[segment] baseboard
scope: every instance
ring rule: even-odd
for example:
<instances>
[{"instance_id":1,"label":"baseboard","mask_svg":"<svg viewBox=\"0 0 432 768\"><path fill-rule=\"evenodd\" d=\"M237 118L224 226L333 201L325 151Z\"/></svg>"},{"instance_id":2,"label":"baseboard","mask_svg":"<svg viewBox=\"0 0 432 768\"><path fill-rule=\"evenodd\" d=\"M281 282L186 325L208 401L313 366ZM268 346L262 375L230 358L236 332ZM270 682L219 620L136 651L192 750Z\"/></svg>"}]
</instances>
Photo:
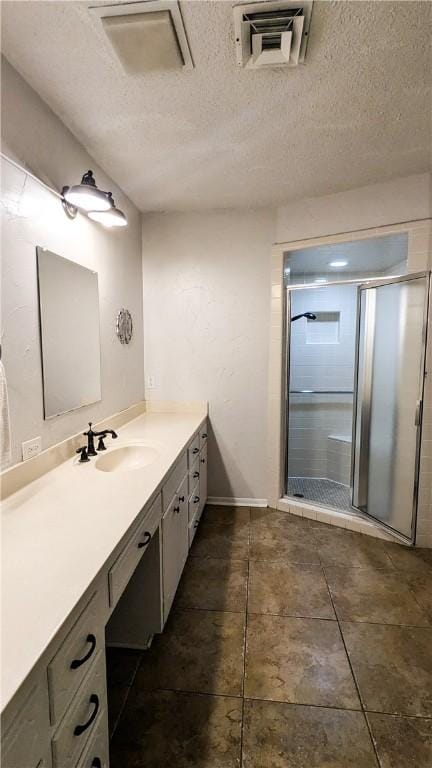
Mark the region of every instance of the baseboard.
<instances>
[{"instance_id":1,"label":"baseboard","mask_svg":"<svg viewBox=\"0 0 432 768\"><path fill-rule=\"evenodd\" d=\"M268 500L266 499L247 498L233 497L208 497L207 502L208 505L226 506L239 506L262 507L268 507Z\"/></svg>"}]
</instances>

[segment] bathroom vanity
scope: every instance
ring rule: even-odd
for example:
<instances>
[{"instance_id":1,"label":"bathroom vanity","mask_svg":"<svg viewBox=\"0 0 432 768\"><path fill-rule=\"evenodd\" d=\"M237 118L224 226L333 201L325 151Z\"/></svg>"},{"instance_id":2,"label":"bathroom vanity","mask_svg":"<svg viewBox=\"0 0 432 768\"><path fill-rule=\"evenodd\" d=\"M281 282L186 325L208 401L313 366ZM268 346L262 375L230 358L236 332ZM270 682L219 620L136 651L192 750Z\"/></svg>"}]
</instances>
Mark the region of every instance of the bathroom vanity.
<instances>
[{"instance_id":1,"label":"bathroom vanity","mask_svg":"<svg viewBox=\"0 0 432 768\"><path fill-rule=\"evenodd\" d=\"M118 428L119 440L107 444L107 451L82 465L75 454L76 442L67 447L69 458L9 495L2 508L2 595L3 611L2 646L2 768L109 768L109 753L105 656L105 643L136 648L147 648L156 633L162 632L207 498L207 411L204 406L191 412L145 412Z\"/></svg>"}]
</instances>

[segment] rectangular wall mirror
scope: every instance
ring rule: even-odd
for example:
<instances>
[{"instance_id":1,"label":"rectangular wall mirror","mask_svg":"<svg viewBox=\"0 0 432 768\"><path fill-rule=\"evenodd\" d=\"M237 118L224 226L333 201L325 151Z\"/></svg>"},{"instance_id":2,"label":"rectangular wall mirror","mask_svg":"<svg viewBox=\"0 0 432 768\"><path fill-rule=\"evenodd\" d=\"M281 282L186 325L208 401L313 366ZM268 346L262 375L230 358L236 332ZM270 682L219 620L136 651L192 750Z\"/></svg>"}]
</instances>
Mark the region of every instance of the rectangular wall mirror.
<instances>
[{"instance_id":1,"label":"rectangular wall mirror","mask_svg":"<svg viewBox=\"0 0 432 768\"><path fill-rule=\"evenodd\" d=\"M37 262L44 405L44 418L48 419L61 414L101 400L99 298L97 273L41 247L37 247Z\"/></svg>"}]
</instances>

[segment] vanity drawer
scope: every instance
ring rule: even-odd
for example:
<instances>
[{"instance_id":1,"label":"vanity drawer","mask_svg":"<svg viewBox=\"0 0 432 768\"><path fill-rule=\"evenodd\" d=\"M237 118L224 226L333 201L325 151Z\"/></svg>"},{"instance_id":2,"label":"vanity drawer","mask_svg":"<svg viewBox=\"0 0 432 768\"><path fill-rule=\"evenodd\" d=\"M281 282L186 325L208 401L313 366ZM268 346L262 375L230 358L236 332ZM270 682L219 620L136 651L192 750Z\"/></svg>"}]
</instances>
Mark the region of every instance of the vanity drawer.
<instances>
[{"instance_id":1,"label":"vanity drawer","mask_svg":"<svg viewBox=\"0 0 432 768\"><path fill-rule=\"evenodd\" d=\"M179 459L166 481L162 489L163 511L165 513L169 506L176 492L179 488L187 471L188 466L187 461L187 454L185 451Z\"/></svg>"},{"instance_id":2,"label":"vanity drawer","mask_svg":"<svg viewBox=\"0 0 432 768\"><path fill-rule=\"evenodd\" d=\"M93 669L83 682L52 740L53 768L74 768L89 738L100 730L102 722L107 719L106 686L105 661L104 652L99 652Z\"/></svg>"},{"instance_id":3,"label":"vanity drawer","mask_svg":"<svg viewBox=\"0 0 432 768\"><path fill-rule=\"evenodd\" d=\"M196 510L195 518L192 519L189 523L188 527L189 545L189 549L191 546L194 538L200 521L199 510Z\"/></svg>"},{"instance_id":4,"label":"vanity drawer","mask_svg":"<svg viewBox=\"0 0 432 768\"><path fill-rule=\"evenodd\" d=\"M109 768L109 745L108 722L106 713L102 712L98 717L95 723L94 731L91 736L77 765L77 768Z\"/></svg>"},{"instance_id":5,"label":"vanity drawer","mask_svg":"<svg viewBox=\"0 0 432 768\"><path fill-rule=\"evenodd\" d=\"M199 453L200 445L200 436L198 432L188 447L188 463L189 467L191 467Z\"/></svg>"},{"instance_id":6,"label":"vanity drawer","mask_svg":"<svg viewBox=\"0 0 432 768\"><path fill-rule=\"evenodd\" d=\"M98 591L92 597L48 666L48 680L50 704L50 716L52 725L58 721L96 658L98 651L104 647L104 596L102 591Z\"/></svg>"},{"instance_id":7,"label":"vanity drawer","mask_svg":"<svg viewBox=\"0 0 432 768\"><path fill-rule=\"evenodd\" d=\"M200 515L204 508L207 501L207 444L205 444L201 450L200 455L199 485L200 507Z\"/></svg>"},{"instance_id":8,"label":"vanity drawer","mask_svg":"<svg viewBox=\"0 0 432 768\"><path fill-rule=\"evenodd\" d=\"M200 440L200 448L201 450L206 443L207 443L208 431L208 427L207 422L205 422L200 429L200 434L199 432Z\"/></svg>"},{"instance_id":9,"label":"vanity drawer","mask_svg":"<svg viewBox=\"0 0 432 768\"><path fill-rule=\"evenodd\" d=\"M188 475L189 479L188 488L189 496L193 489L199 480L200 474L200 465L199 454L195 459L189 471Z\"/></svg>"},{"instance_id":10,"label":"vanity drawer","mask_svg":"<svg viewBox=\"0 0 432 768\"><path fill-rule=\"evenodd\" d=\"M118 601L143 555L154 533L158 527L162 516L161 498L159 494L151 506L148 512L135 530L122 552L110 570L108 576L110 605L114 606Z\"/></svg>"},{"instance_id":11,"label":"vanity drawer","mask_svg":"<svg viewBox=\"0 0 432 768\"><path fill-rule=\"evenodd\" d=\"M1 723L2 736L1 741L1 768L43 768L49 768L51 761L49 733L49 715L48 692L45 674L38 674L38 679L31 681L29 685L24 684L25 690L18 692L11 705L2 716Z\"/></svg>"},{"instance_id":12,"label":"vanity drawer","mask_svg":"<svg viewBox=\"0 0 432 768\"><path fill-rule=\"evenodd\" d=\"M190 523L195 517L200 508L199 484L199 480L194 487L189 497L189 508L188 513L189 511L188 517Z\"/></svg>"}]
</instances>

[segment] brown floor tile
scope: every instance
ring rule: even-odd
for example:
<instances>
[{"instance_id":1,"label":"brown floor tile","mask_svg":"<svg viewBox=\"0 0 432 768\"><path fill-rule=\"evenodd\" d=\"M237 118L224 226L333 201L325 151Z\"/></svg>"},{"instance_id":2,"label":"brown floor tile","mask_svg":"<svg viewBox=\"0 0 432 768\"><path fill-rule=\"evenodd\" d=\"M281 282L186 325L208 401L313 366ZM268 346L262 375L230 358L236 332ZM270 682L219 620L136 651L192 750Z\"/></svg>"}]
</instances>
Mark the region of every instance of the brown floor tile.
<instances>
[{"instance_id":1,"label":"brown floor tile","mask_svg":"<svg viewBox=\"0 0 432 768\"><path fill-rule=\"evenodd\" d=\"M378 768L373 748L363 714L359 712L259 701L246 701L243 740L243 768Z\"/></svg>"},{"instance_id":2,"label":"brown floor tile","mask_svg":"<svg viewBox=\"0 0 432 768\"><path fill-rule=\"evenodd\" d=\"M432 717L432 629L342 622L341 627L364 707L368 710L385 713Z\"/></svg>"},{"instance_id":3,"label":"brown floor tile","mask_svg":"<svg viewBox=\"0 0 432 768\"><path fill-rule=\"evenodd\" d=\"M299 530L294 526L290 525L288 531L276 530L261 536L251 527L250 560L275 561L281 561L285 563L296 563L319 564L320 562L316 546L314 539L310 536L308 531L303 530Z\"/></svg>"},{"instance_id":4,"label":"brown floor tile","mask_svg":"<svg viewBox=\"0 0 432 768\"><path fill-rule=\"evenodd\" d=\"M126 701L132 689L128 686L120 684L117 684L108 688L108 709L109 731L110 738L112 737L118 724L119 719Z\"/></svg>"},{"instance_id":5,"label":"brown floor tile","mask_svg":"<svg viewBox=\"0 0 432 768\"><path fill-rule=\"evenodd\" d=\"M302 517L270 508L251 508L251 529L252 535L255 534L257 538L279 531L289 531L289 528L293 526L300 530L309 531L309 520Z\"/></svg>"},{"instance_id":6,"label":"brown floor tile","mask_svg":"<svg viewBox=\"0 0 432 768\"><path fill-rule=\"evenodd\" d=\"M144 689L154 689L158 688L203 693L213 693L240 696L242 692L243 658L245 614L198 610L186 610L172 612L163 634L156 637L150 650L144 655L142 663L135 680L135 685Z\"/></svg>"},{"instance_id":7,"label":"brown floor tile","mask_svg":"<svg viewBox=\"0 0 432 768\"><path fill-rule=\"evenodd\" d=\"M222 524L245 523L249 523L250 519L250 508L248 507L214 505L207 505L203 516L200 522L207 524Z\"/></svg>"},{"instance_id":8,"label":"brown floor tile","mask_svg":"<svg viewBox=\"0 0 432 768\"><path fill-rule=\"evenodd\" d=\"M372 569L337 567L327 566L325 570L327 580L334 602L337 615L340 620L377 623L422 626L430 626L431 622L425 610L420 607L402 575L393 569Z\"/></svg>"},{"instance_id":9,"label":"brown floor tile","mask_svg":"<svg viewBox=\"0 0 432 768\"><path fill-rule=\"evenodd\" d=\"M398 717L390 715L367 713L368 718L377 752L380 760L381 768L432 768L432 720L428 719Z\"/></svg>"},{"instance_id":10,"label":"brown floor tile","mask_svg":"<svg viewBox=\"0 0 432 768\"><path fill-rule=\"evenodd\" d=\"M335 619L335 615L324 576L320 565L297 564L293 565L277 562L251 561L249 574L248 605L248 611L252 613L270 614L329 619Z\"/></svg>"},{"instance_id":11,"label":"brown floor tile","mask_svg":"<svg viewBox=\"0 0 432 768\"><path fill-rule=\"evenodd\" d=\"M369 536L333 526L332 530L323 530L313 529L313 533L316 539L319 556L323 565L334 565L369 568L392 567L392 563L386 551L386 543L382 540Z\"/></svg>"},{"instance_id":12,"label":"brown floor tile","mask_svg":"<svg viewBox=\"0 0 432 768\"><path fill-rule=\"evenodd\" d=\"M386 543L386 550L393 564L398 570L415 572L419 575L429 576L432 580L432 549L414 548L393 543Z\"/></svg>"},{"instance_id":13,"label":"brown floor tile","mask_svg":"<svg viewBox=\"0 0 432 768\"><path fill-rule=\"evenodd\" d=\"M240 768L240 754L242 703L240 699L187 694L164 691L148 692L136 689L130 697L113 740L111 750L111 768L193 768Z\"/></svg>"},{"instance_id":14,"label":"brown floor tile","mask_svg":"<svg viewBox=\"0 0 432 768\"><path fill-rule=\"evenodd\" d=\"M247 559L249 550L249 525L241 523L225 524L205 525L199 527L189 554L193 557L209 557L227 559Z\"/></svg>"},{"instance_id":15,"label":"brown floor tile","mask_svg":"<svg viewBox=\"0 0 432 768\"><path fill-rule=\"evenodd\" d=\"M175 600L175 608L197 608L222 611L246 611L247 561L243 560L226 560L214 558L202 558L194 557L188 559L182 577Z\"/></svg>"},{"instance_id":16,"label":"brown floor tile","mask_svg":"<svg viewBox=\"0 0 432 768\"><path fill-rule=\"evenodd\" d=\"M414 594L420 606L425 610L432 621L432 573L428 573L420 574L415 571L404 571L403 576L406 580Z\"/></svg>"},{"instance_id":17,"label":"brown floor tile","mask_svg":"<svg viewBox=\"0 0 432 768\"><path fill-rule=\"evenodd\" d=\"M361 708L337 623L333 621L250 614L248 621L245 690L245 697L305 704L353 708Z\"/></svg>"}]
</instances>

